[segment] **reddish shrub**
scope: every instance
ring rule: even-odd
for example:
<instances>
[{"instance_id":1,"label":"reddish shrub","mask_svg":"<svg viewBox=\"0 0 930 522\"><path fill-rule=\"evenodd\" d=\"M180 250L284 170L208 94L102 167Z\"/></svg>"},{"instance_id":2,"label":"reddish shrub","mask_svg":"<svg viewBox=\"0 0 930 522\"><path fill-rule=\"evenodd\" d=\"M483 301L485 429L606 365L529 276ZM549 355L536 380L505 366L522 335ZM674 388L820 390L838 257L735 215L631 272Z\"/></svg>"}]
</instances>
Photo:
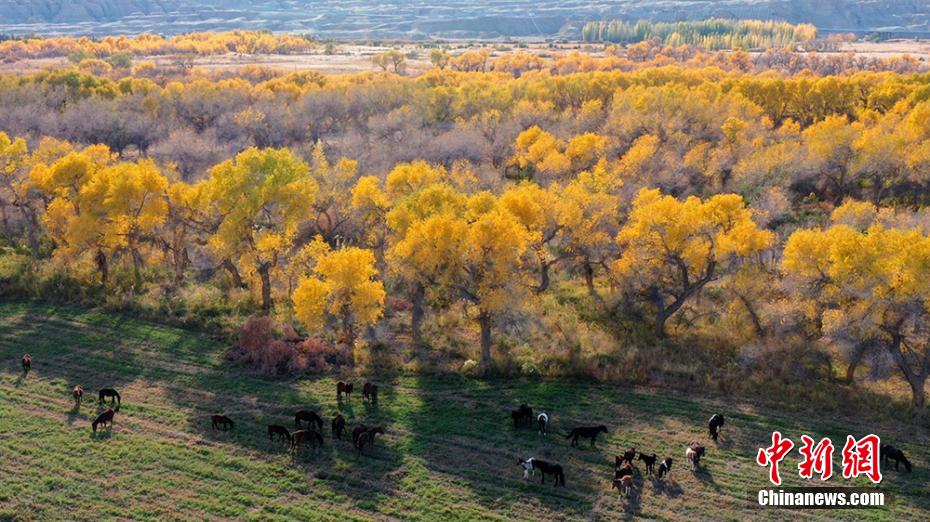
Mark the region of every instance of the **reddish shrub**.
<instances>
[{"instance_id":1,"label":"reddish shrub","mask_svg":"<svg viewBox=\"0 0 930 522\"><path fill-rule=\"evenodd\" d=\"M405 299L399 297L393 296L387 296L387 307L394 312L405 312L411 310L412 306L411 302Z\"/></svg>"},{"instance_id":2,"label":"reddish shrub","mask_svg":"<svg viewBox=\"0 0 930 522\"><path fill-rule=\"evenodd\" d=\"M280 374L317 373L329 371L334 367L352 365L352 354L344 349L339 349L321 339L307 339L299 342L295 342L292 328L278 328L270 317L251 317L241 328L239 334L239 346L234 358L241 363L255 367L264 374Z\"/></svg>"}]
</instances>

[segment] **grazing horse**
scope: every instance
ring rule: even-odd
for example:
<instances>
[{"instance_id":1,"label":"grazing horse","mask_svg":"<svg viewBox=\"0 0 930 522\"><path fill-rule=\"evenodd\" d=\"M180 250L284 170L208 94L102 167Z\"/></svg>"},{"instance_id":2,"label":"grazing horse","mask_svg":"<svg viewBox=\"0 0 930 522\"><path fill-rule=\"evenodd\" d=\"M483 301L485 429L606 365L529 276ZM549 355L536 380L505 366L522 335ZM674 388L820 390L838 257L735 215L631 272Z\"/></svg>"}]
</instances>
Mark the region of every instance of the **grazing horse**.
<instances>
[{"instance_id":1,"label":"grazing horse","mask_svg":"<svg viewBox=\"0 0 930 522\"><path fill-rule=\"evenodd\" d=\"M654 475L654 470L655 464L657 460L657 456L654 452L650 455L647 455L640 452L638 459L644 462L646 468L647 474Z\"/></svg>"},{"instance_id":2,"label":"grazing horse","mask_svg":"<svg viewBox=\"0 0 930 522\"><path fill-rule=\"evenodd\" d=\"M211 423L212 421L211 429L214 430L219 429L225 431L232 430L234 427L234 422L228 417L224 415L211 415Z\"/></svg>"},{"instance_id":3,"label":"grazing horse","mask_svg":"<svg viewBox=\"0 0 930 522\"><path fill-rule=\"evenodd\" d=\"M620 460L623 462L629 463L632 466L636 456L636 452L635 447L631 447L630 449L626 450Z\"/></svg>"},{"instance_id":4,"label":"grazing horse","mask_svg":"<svg viewBox=\"0 0 930 522\"><path fill-rule=\"evenodd\" d=\"M689 442L685 452L686 458L691 464L692 472L699 466L700 460L705 454L705 447L696 441Z\"/></svg>"},{"instance_id":5,"label":"grazing horse","mask_svg":"<svg viewBox=\"0 0 930 522\"><path fill-rule=\"evenodd\" d=\"M905 456L903 451L891 445L883 445L880 449L880 458L883 465L886 459L895 460L895 470L898 470L899 463L903 463L907 472L912 472L912 466L910 462Z\"/></svg>"},{"instance_id":6,"label":"grazing horse","mask_svg":"<svg viewBox=\"0 0 930 522\"><path fill-rule=\"evenodd\" d=\"M614 480L612 485L612 489L617 489L619 495L624 496L629 496L634 486L634 480L632 475L626 475L622 477Z\"/></svg>"},{"instance_id":7,"label":"grazing horse","mask_svg":"<svg viewBox=\"0 0 930 522\"><path fill-rule=\"evenodd\" d=\"M522 424L531 425L534 410L525 403L520 405L517 409L511 411L511 417L514 423L514 426L517 427Z\"/></svg>"},{"instance_id":8,"label":"grazing horse","mask_svg":"<svg viewBox=\"0 0 930 522\"><path fill-rule=\"evenodd\" d=\"M585 438L590 439L590 443L592 447L595 446L595 440L599 433L608 433L608 429L603 425L590 427L578 427L573 429L566 437L567 439L571 439L571 447L577 447L579 438Z\"/></svg>"},{"instance_id":9,"label":"grazing horse","mask_svg":"<svg viewBox=\"0 0 930 522\"><path fill-rule=\"evenodd\" d=\"M23 371L24 375L27 375L31 368L32 358L30 354L26 354L22 356L21 364L22 362Z\"/></svg>"},{"instance_id":10,"label":"grazing horse","mask_svg":"<svg viewBox=\"0 0 930 522\"><path fill-rule=\"evenodd\" d=\"M280 425L272 424L268 426L268 432L270 440L274 441L276 435L279 441L285 441L292 444L292 436L286 427Z\"/></svg>"},{"instance_id":11,"label":"grazing horse","mask_svg":"<svg viewBox=\"0 0 930 522\"><path fill-rule=\"evenodd\" d=\"M342 396L344 393L348 401L353 390L353 385L350 383L346 383L340 380L337 384L337 401L342 401Z\"/></svg>"},{"instance_id":12,"label":"grazing horse","mask_svg":"<svg viewBox=\"0 0 930 522\"><path fill-rule=\"evenodd\" d=\"M721 414L717 413L710 418L708 422L708 427L709 435L715 443L717 442L720 434L720 429L724 426L725 422L725 417Z\"/></svg>"},{"instance_id":13,"label":"grazing horse","mask_svg":"<svg viewBox=\"0 0 930 522\"><path fill-rule=\"evenodd\" d=\"M540 434L547 435L547 431L549 422L549 418L548 414L544 412L540 412L537 417L538 431Z\"/></svg>"},{"instance_id":14,"label":"grazing horse","mask_svg":"<svg viewBox=\"0 0 930 522\"><path fill-rule=\"evenodd\" d=\"M622 464L618 461L615 466L615 480L619 480L626 476L633 476L633 469L631 463L622 463Z\"/></svg>"},{"instance_id":15,"label":"grazing horse","mask_svg":"<svg viewBox=\"0 0 930 522\"><path fill-rule=\"evenodd\" d=\"M378 386L367 381L363 386L363 398L370 402L377 402L378 398Z\"/></svg>"},{"instance_id":16,"label":"grazing horse","mask_svg":"<svg viewBox=\"0 0 930 522\"><path fill-rule=\"evenodd\" d=\"M365 447L370 447L374 445L376 435L385 433L384 427L373 427L364 432L360 433L355 443L358 453L362 453Z\"/></svg>"},{"instance_id":17,"label":"grazing horse","mask_svg":"<svg viewBox=\"0 0 930 522\"><path fill-rule=\"evenodd\" d=\"M672 467L673 461L672 457L669 456L660 463L658 474L658 478L661 479L670 473Z\"/></svg>"},{"instance_id":18,"label":"grazing horse","mask_svg":"<svg viewBox=\"0 0 930 522\"><path fill-rule=\"evenodd\" d=\"M104 403L105 399L109 397L111 401L111 406L115 404L117 405L121 405L121 398L119 393L115 389L109 388L104 388L99 390L98 395L99 403Z\"/></svg>"},{"instance_id":19,"label":"grazing horse","mask_svg":"<svg viewBox=\"0 0 930 522\"><path fill-rule=\"evenodd\" d=\"M334 438L341 440L342 435L345 431L345 427L346 423L345 418L341 414L337 413L332 420L331 423L332 434Z\"/></svg>"},{"instance_id":20,"label":"grazing horse","mask_svg":"<svg viewBox=\"0 0 930 522\"><path fill-rule=\"evenodd\" d=\"M94 433L96 433L98 425L102 425L110 430L112 429L112 423L115 413L112 407L99 415L92 423L92 428Z\"/></svg>"},{"instance_id":21,"label":"grazing horse","mask_svg":"<svg viewBox=\"0 0 930 522\"><path fill-rule=\"evenodd\" d=\"M354 446L357 446L357 442L360 435L368 431L369 428L363 424L360 424L353 428L352 433L352 442Z\"/></svg>"},{"instance_id":22,"label":"grazing horse","mask_svg":"<svg viewBox=\"0 0 930 522\"><path fill-rule=\"evenodd\" d=\"M79 408L82 401L82 396L83 398L84 391L81 385L76 385L73 390L72 394L75 402L75 408Z\"/></svg>"},{"instance_id":23,"label":"grazing horse","mask_svg":"<svg viewBox=\"0 0 930 522\"><path fill-rule=\"evenodd\" d=\"M545 484L545 476L548 474L554 476L556 488L560 484L565 488L565 482L563 469L561 465L555 463L551 463L534 458L519 461L520 466L524 469L524 479L528 479L531 473L535 477L535 470L539 469L541 473L541 483Z\"/></svg>"},{"instance_id":24,"label":"grazing horse","mask_svg":"<svg viewBox=\"0 0 930 522\"><path fill-rule=\"evenodd\" d=\"M306 430L301 430L295 431L292 435L291 447L299 451L300 444L304 442L310 443L311 447L323 447L323 438L320 433L311 429Z\"/></svg>"},{"instance_id":25,"label":"grazing horse","mask_svg":"<svg viewBox=\"0 0 930 522\"><path fill-rule=\"evenodd\" d=\"M315 411L301 410L296 412L295 417L295 426L298 430L301 429L301 421L307 422L309 428L313 428L314 423L317 427L317 431L322 432L323 428L323 419Z\"/></svg>"}]
</instances>

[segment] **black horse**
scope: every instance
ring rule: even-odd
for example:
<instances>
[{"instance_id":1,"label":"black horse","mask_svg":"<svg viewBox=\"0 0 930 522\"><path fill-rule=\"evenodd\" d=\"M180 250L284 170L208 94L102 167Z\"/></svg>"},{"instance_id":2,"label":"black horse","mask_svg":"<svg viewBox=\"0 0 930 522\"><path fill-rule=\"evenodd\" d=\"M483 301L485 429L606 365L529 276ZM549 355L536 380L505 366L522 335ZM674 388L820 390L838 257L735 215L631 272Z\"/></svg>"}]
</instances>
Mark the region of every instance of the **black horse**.
<instances>
[{"instance_id":1,"label":"black horse","mask_svg":"<svg viewBox=\"0 0 930 522\"><path fill-rule=\"evenodd\" d=\"M121 405L121 398L119 393L115 389L109 388L104 388L99 390L98 395L99 403L104 403L106 398L110 398L111 402L111 406L116 405Z\"/></svg>"},{"instance_id":2,"label":"black horse","mask_svg":"<svg viewBox=\"0 0 930 522\"><path fill-rule=\"evenodd\" d=\"M555 480L555 487L560 485L565 486L564 472L562 466L556 463L552 463L533 458L525 460L520 460L519 463L524 470L524 478L528 478L530 471L534 474L537 469L541 471L541 483L544 484L546 475L553 475Z\"/></svg>"},{"instance_id":3,"label":"black horse","mask_svg":"<svg viewBox=\"0 0 930 522\"><path fill-rule=\"evenodd\" d=\"M710 418L708 422L708 427L709 435L713 441L717 442L720 434L720 429L724 426L725 422L725 417L721 414L717 413Z\"/></svg>"},{"instance_id":4,"label":"black horse","mask_svg":"<svg viewBox=\"0 0 930 522\"><path fill-rule=\"evenodd\" d=\"M234 422L228 417L224 415L212 415L211 420L212 424L211 429L215 430L218 429L225 431L232 430L234 427Z\"/></svg>"},{"instance_id":5,"label":"black horse","mask_svg":"<svg viewBox=\"0 0 930 522\"><path fill-rule=\"evenodd\" d=\"M663 460L659 467L658 474L658 478L661 479L670 473L671 467L672 469L673 460L671 457L667 457L667 458Z\"/></svg>"},{"instance_id":6,"label":"black horse","mask_svg":"<svg viewBox=\"0 0 930 522\"><path fill-rule=\"evenodd\" d=\"M367 381L363 386L363 398L368 401L373 403L378 401L378 386Z\"/></svg>"},{"instance_id":7,"label":"black horse","mask_svg":"<svg viewBox=\"0 0 930 522\"><path fill-rule=\"evenodd\" d=\"M515 427L522 425L526 425L528 426L532 424L533 414L533 409L524 403L520 405L517 409L511 411L511 416Z\"/></svg>"},{"instance_id":8,"label":"black horse","mask_svg":"<svg viewBox=\"0 0 930 522\"><path fill-rule=\"evenodd\" d=\"M647 455L640 452L638 459L644 462L646 469L647 473L651 475L654 474L654 468L657 461L657 455L654 453Z\"/></svg>"},{"instance_id":9,"label":"black horse","mask_svg":"<svg viewBox=\"0 0 930 522\"><path fill-rule=\"evenodd\" d=\"M585 438L590 439L590 443L592 447L595 446L595 441L599 433L608 433L608 429L603 425L598 426L588 427L578 427L573 429L566 437L567 439L571 439L571 446L577 447L579 438Z\"/></svg>"},{"instance_id":10,"label":"black horse","mask_svg":"<svg viewBox=\"0 0 930 522\"><path fill-rule=\"evenodd\" d=\"M625 451L623 455L619 460L623 462L627 462L632 466L634 461L636 457L636 451L635 447L631 447L631 448Z\"/></svg>"},{"instance_id":11,"label":"black horse","mask_svg":"<svg viewBox=\"0 0 930 522\"><path fill-rule=\"evenodd\" d=\"M342 401L342 395L345 394L346 400L349 400L351 394L353 390L353 386L351 383L347 383L340 381L337 384L337 401Z\"/></svg>"},{"instance_id":12,"label":"black horse","mask_svg":"<svg viewBox=\"0 0 930 522\"><path fill-rule=\"evenodd\" d=\"M912 472L912 466L910 462L905 456L903 451L891 445L883 445L880 449L880 457L883 464L888 459L895 461L895 471L899 469L899 463L903 463L904 466L907 472Z\"/></svg>"},{"instance_id":13,"label":"black horse","mask_svg":"<svg viewBox=\"0 0 930 522\"><path fill-rule=\"evenodd\" d=\"M322 432L324 423L322 418L316 412L307 410L301 410L296 412L295 417L295 426L298 430L301 429L301 421L307 422L308 427L312 428L315 424L317 427L317 431Z\"/></svg>"},{"instance_id":14,"label":"black horse","mask_svg":"<svg viewBox=\"0 0 930 522\"><path fill-rule=\"evenodd\" d=\"M346 422L344 417L340 414L337 413L332 420L331 423L332 434L334 438L341 440L342 435L345 431Z\"/></svg>"}]
</instances>

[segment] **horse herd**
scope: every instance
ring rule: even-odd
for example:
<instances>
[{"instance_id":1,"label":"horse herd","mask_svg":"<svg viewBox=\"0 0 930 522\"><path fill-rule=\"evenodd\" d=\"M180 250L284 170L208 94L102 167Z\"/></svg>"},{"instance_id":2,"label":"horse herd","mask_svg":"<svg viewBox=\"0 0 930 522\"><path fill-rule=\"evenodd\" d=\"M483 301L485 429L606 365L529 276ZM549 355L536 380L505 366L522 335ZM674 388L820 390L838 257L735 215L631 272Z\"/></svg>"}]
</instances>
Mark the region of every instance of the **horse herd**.
<instances>
[{"instance_id":1,"label":"horse herd","mask_svg":"<svg viewBox=\"0 0 930 522\"><path fill-rule=\"evenodd\" d=\"M617 489L620 495L629 496L634 488L633 470L635 461L643 462L647 474L661 481L669 476L674 460L670 455L660 462L656 472L657 453L648 454L631 447L620 456L615 456L614 473L611 489ZM294 417L295 432L280 424L268 424L267 429L270 442L283 442L296 452L303 444L315 448L322 447L324 420L317 412L308 410L298 410ZM565 486L564 468L559 464L531 457L519 460L524 480L534 477L538 469L543 485L548 474L553 477L555 486ZM100 427L111 430L114 417L121 404L121 395L114 388L101 388L98 393L98 403L103 404L108 398L111 405L92 422L93 433ZM385 435L385 429L381 426L370 427L359 423L351 431L352 442L359 454L374 445L376 434ZM571 447L577 447L579 439L588 439L593 448L599 433L609 433L605 425L575 427L567 433L566 439L571 439ZM891 460L895 461L895 471L901 463L909 473L913 467L902 450L890 445L880 447L880 459L882 463ZM687 444L684 455L693 472L699 468L701 460L706 454L705 445L693 440ZM532 426L534 422L534 410L525 403L510 412L515 427ZM726 422L725 417L717 412L707 422L708 436L716 443ZM331 433L334 440L341 440L346 431L346 420L338 411L330 421ZM235 422L224 414L211 415L211 430L226 431L234 429ZM535 426L541 435L549 434L550 415L544 411L535 416ZM350 400L354 385L340 381L336 385L337 401ZM363 400L375 404L378 399L378 386L367 381L363 387ZM80 407L84 393L83 387L77 384L72 391L76 409ZM31 369L32 357L26 353L21 361L25 377Z\"/></svg>"},{"instance_id":2,"label":"horse herd","mask_svg":"<svg viewBox=\"0 0 930 522\"><path fill-rule=\"evenodd\" d=\"M633 488L633 471L634 461L641 461L645 464L646 473L661 480L668 476L672 468L673 458L669 455L659 464L658 473L655 469L658 458L656 453L637 452L636 448L631 447L621 456L615 456L614 475L611 489L617 489L621 495L629 495ZM520 459L519 464L523 469L523 478L528 479L534 476L536 471L540 471L541 481L544 485L547 474L553 476L555 486L565 486L564 468L559 464L531 457L527 459ZM577 447L579 439L587 439L594 448L598 434L610 432L605 425L575 427L568 432L565 439L571 439L571 447ZM690 464L692 471L696 471L706 453L706 446L696 441L690 441L685 449L685 458ZM515 427L533 425L533 409L525 403L510 412ZM708 422L708 434L716 443L726 418L720 413L713 415ZM550 418L548 413L540 412L535 418L537 430L542 435L548 434Z\"/></svg>"},{"instance_id":3,"label":"horse herd","mask_svg":"<svg viewBox=\"0 0 930 522\"><path fill-rule=\"evenodd\" d=\"M303 444L315 449L323 446L323 432L324 420L317 412L309 410L298 410L294 417L295 431L291 432L286 426L279 424L270 424L266 426L270 442L286 443L291 448L297 452ZM386 434L383 426L370 427L359 423L351 431L353 445L359 453L373 446L376 436ZM346 432L346 420L338 411L332 418L330 423L332 438L340 441ZM217 414L211 416L211 429L225 431L232 430L235 425L234 421L225 415ZM363 399L372 404L378 402L378 386L367 381L363 387ZM343 399L350 400L353 384L340 381L337 385L337 401L341 403Z\"/></svg>"}]
</instances>

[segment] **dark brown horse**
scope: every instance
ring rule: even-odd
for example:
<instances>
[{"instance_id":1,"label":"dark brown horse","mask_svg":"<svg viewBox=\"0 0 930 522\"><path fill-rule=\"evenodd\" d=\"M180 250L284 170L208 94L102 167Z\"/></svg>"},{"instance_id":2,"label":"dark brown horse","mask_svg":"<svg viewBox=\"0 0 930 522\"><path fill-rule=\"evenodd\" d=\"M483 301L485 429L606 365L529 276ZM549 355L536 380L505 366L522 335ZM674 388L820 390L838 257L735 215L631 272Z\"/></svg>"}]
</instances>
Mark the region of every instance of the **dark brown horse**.
<instances>
[{"instance_id":1,"label":"dark brown horse","mask_svg":"<svg viewBox=\"0 0 930 522\"><path fill-rule=\"evenodd\" d=\"M31 368L32 358L30 354L24 354L21 361L24 375L27 375Z\"/></svg>"},{"instance_id":2,"label":"dark brown horse","mask_svg":"<svg viewBox=\"0 0 930 522\"><path fill-rule=\"evenodd\" d=\"M371 402L377 402L378 396L378 386L367 381L363 386L363 398Z\"/></svg>"},{"instance_id":3,"label":"dark brown horse","mask_svg":"<svg viewBox=\"0 0 930 522\"><path fill-rule=\"evenodd\" d=\"M357 446L358 439L361 434L367 432L369 428L363 424L359 424L353 428L352 433L352 443Z\"/></svg>"},{"instance_id":4,"label":"dark brown horse","mask_svg":"<svg viewBox=\"0 0 930 522\"><path fill-rule=\"evenodd\" d=\"M342 400L342 396L344 393L348 401L353 390L353 385L350 383L346 383L340 380L337 384L337 400L340 401Z\"/></svg>"},{"instance_id":5,"label":"dark brown horse","mask_svg":"<svg viewBox=\"0 0 930 522\"><path fill-rule=\"evenodd\" d=\"M79 408L82 401L82 396L83 398L84 391L81 385L76 385L73 390L73 396L75 403L75 408Z\"/></svg>"},{"instance_id":6,"label":"dark brown horse","mask_svg":"<svg viewBox=\"0 0 930 522\"><path fill-rule=\"evenodd\" d=\"M626 450L620 460L628 463L632 466L636 456L636 452L635 447L631 447L630 449Z\"/></svg>"},{"instance_id":7,"label":"dark brown horse","mask_svg":"<svg viewBox=\"0 0 930 522\"><path fill-rule=\"evenodd\" d=\"M317 430L321 432L323 429L323 420L316 412L307 410L301 410L296 412L295 417L295 426L298 430L302 428L301 423L302 421L307 423L309 428L313 428L313 424L317 426Z\"/></svg>"},{"instance_id":8,"label":"dark brown horse","mask_svg":"<svg viewBox=\"0 0 930 522\"><path fill-rule=\"evenodd\" d=\"M270 440L274 442L276 435L279 441L285 441L289 443L287 444L292 444L292 437L289 431L286 427L280 425L272 424L268 426L268 432Z\"/></svg>"},{"instance_id":9,"label":"dark brown horse","mask_svg":"<svg viewBox=\"0 0 930 522\"><path fill-rule=\"evenodd\" d=\"M115 389L109 388L104 388L99 390L98 395L99 403L104 403L106 398L111 398L111 406L116 405L121 405L121 398L119 393Z\"/></svg>"},{"instance_id":10,"label":"dark brown horse","mask_svg":"<svg viewBox=\"0 0 930 522\"><path fill-rule=\"evenodd\" d=\"M653 476L654 472L655 463L657 462L657 456L654 452L650 455L640 453L638 459L645 463L647 473Z\"/></svg>"},{"instance_id":11,"label":"dark brown horse","mask_svg":"<svg viewBox=\"0 0 930 522\"><path fill-rule=\"evenodd\" d=\"M378 433L384 435L385 431L382 427L373 427L359 434L355 443L358 453L362 453L365 448L374 446L375 438Z\"/></svg>"},{"instance_id":12,"label":"dark brown horse","mask_svg":"<svg viewBox=\"0 0 930 522\"><path fill-rule=\"evenodd\" d=\"M112 423L115 413L112 407L99 415L92 423L92 428L94 433L98 432L97 431L97 427L102 424L103 426L108 428L108 430L112 430Z\"/></svg>"},{"instance_id":13,"label":"dark brown horse","mask_svg":"<svg viewBox=\"0 0 930 522\"><path fill-rule=\"evenodd\" d=\"M332 434L334 438L340 440L345 430L346 423L345 419L341 414L337 413L332 420L331 423Z\"/></svg>"},{"instance_id":14,"label":"dark brown horse","mask_svg":"<svg viewBox=\"0 0 930 522\"><path fill-rule=\"evenodd\" d=\"M590 439L590 445L595 447L595 441L599 433L608 433L608 429L603 425L598 426L574 428L566 437L567 439L571 439L571 446L578 446L578 438L585 438Z\"/></svg>"},{"instance_id":15,"label":"dark brown horse","mask_svg":"<svg viewBox=\"0 0 930 522\"><path fill-rule=\"evenodd\" d=\"M302 443L309 443L311 447L323 447L323 438L321 434L311 429L306 430L301 430L295 431L292 435L292 447L298 451Z\"/></svg>"},{"instance_id":16,"label":"dark brown horse","mask_svg":"<svg viewBox=\"0 0 930 522\"><path fill-rule=\"evenodd\" d=\"M514 423L514 427L517 427L521 425L531 425L533 417L533 409L524 403L520 405L517 409L511 411L511 417Z\"/></svg>"},{"instance_id":17,"label":"dark brown horse","mask_svg":"<svg viewBox=\"0 0 930 522\"><path fill-rule=\"evenodd\" d=\"M215 430L218 429L225 431L232 430L234 427L234 422L228 417L224 415L212 415L211 417L212 425L211 429Z\"/></svg>"}]
</instances>

